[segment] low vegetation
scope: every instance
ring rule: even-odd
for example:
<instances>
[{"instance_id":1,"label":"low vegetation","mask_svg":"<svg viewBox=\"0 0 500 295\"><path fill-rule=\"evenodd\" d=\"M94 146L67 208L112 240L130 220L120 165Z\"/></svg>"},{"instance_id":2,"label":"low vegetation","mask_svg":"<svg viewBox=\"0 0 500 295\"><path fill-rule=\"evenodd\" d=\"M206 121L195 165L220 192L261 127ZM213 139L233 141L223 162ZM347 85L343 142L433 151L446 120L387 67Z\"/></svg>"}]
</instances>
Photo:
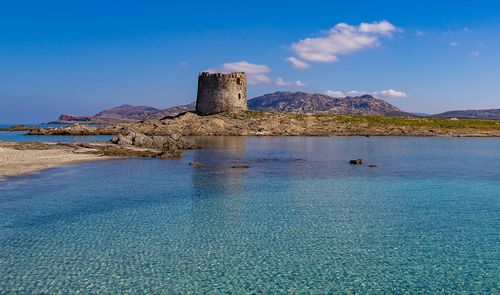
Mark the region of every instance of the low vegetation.
<instances>
[{"instance_id":1,"label":"low vegetation","mask_svg":"<svg viewBox=\"0 0 500 295\"><path fill-rule=\"evenodd\" d=\"M84 126L74 126L63 128L43 129L33 130L30 134L47 135L87 135L110 134L122 134L130 129L144 134L161 136L175 134L190 136L195 135L228 135L232 136L245 135L253 135L330 136L334 135L349 136L371 135L376 136L500 136L500 120L461 119L428 117L393 116L351 115L316 114L284 113L276 113L247 111L236 113L226 113L208 116L199 116L193 113L187 113L165 119L105 126L88 127Z\"/></svg>"}]
</instances>

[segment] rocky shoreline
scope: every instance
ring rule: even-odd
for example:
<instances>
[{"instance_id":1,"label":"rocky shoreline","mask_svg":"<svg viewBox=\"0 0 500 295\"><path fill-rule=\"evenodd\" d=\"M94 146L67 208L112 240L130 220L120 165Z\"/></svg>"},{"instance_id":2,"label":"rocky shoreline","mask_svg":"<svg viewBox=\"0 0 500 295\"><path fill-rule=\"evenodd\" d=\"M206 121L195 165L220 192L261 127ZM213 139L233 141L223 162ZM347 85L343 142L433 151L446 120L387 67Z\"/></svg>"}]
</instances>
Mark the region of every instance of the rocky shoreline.
<instances>
[{"instance_id":1,"label":"rocky shoreline","mask_svg":"<svg viewBox=\"0 0 500 295\"><path fill-rule=\"evenodd\" d=\"M181 157L184 150L199 149L183 136L433 136L500 137L500 120L459 119L373 116L319 115L280 113L248 112L218 114L210 116L199 116L190 112L173 117L136 123L127 123L103 126L85 126L77 124L59 128L46 128L19 126L12 126L8 131L29 131L29 135L63 135L78 136L101 135L115 135L111 142L82 142L60 143L26 142L0 142L0 177L19 174L76 162L122 157L140 157L175 158Z\"/></svg>"},{"instance_id":2,"label":"rocky shoreline","mask_svg":"<svg viewBox=\"0 0 500 295\"><path fill-rule=\"evenodd\" d=\"M322 115L283 113L248 112L218 114L210 116L199 116L193 113L189 112L173 117L136 123L119 124L108 126L83 126L78 124L62 128L40 128L29 131L30 135L71 135L75 136L96 135L115 135L122 134L130 129L151 136L167 136L173 134L188 136L209 136L213 135L224 136L453 136L476 137L500 137L500 120L491 120L405 117L374 116Z\"/></svg>"},{"instance_id":3,"label":"rocky shoreline","mask_svg":"<svg viewBox=\"0 0 500 295\"><path fill-rule=\"evenodd\" d=\"M38 142L0 142L0 177L19 175L57 166L75 163L105 159L129 157L151 157L168 159L181 157L184 150L198 149L199 147L193 144L181 136L177 135L161 136L148 136L129 130L125 134L116 136L111 142L82 142L60 143Z\"/></svg>"}]
</instances>

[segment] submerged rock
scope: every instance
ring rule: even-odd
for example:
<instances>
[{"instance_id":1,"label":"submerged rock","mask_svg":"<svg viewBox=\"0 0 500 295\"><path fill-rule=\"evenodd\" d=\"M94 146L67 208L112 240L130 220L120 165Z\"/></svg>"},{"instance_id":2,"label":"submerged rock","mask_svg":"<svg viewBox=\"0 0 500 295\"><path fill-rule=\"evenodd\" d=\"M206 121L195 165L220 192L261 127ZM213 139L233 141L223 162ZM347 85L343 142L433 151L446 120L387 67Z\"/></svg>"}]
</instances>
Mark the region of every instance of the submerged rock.
<instances>
[{"instance_id":1,"label":"submerged rock","mask_svg":"<svg viewBox=\"0 0 500 295\"><path fill-rule=\"evenodd\" d=\"M367 167L372 168L376 168L379 166L376 164L371 164Z\"/></svg>"},{"instance_id":2,"label":"submerged rock","mask_svg":"<svg viewBox=\"0 0 500 295\"><path fill-rule=\"evenodd\" d=\"M193 161L195 162L190 162L189 165L195 167L199 167L206 166L206 164L199 162Z\"/></svg>"},{"instance_id":3,"label":"submerged rock","mask_svg":"<svg viewBox=\"0 0 500 295\"><path fill-rule=\"evenodd\" d=\"M352 159L354 160L350 160L349 163L349 164L354 165L359 165L363 164L363 160L361 159Z\"/></svg>"},{"instance_id":4,"label":"submerged rock","mask_svg":"<svg viewBox=\"0 0 500 295\"><path fill-rule=\"evenodd\" d=\"M238 164L234 165L230 168L239 169L245 169L250 168L250 166L245 164Z\"/></svg>"}]
</instances>

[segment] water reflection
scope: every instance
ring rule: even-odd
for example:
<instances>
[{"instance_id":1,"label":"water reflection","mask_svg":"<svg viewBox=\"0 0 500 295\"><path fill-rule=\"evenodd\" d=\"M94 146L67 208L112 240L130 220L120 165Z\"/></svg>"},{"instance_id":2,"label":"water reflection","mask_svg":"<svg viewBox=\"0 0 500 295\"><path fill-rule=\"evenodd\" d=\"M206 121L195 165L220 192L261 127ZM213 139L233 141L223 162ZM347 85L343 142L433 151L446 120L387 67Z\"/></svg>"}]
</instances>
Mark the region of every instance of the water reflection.
<instances>
[{"instance_id":1,"label":"water reflection","mask_svg":"<svg viewBox=\"0 0 500 295\"><path fill-rule=\"evenodd\" d=\"M248 169L243 165L247 165L244 160L246 151L245 147L246 137L227 137L193 137L194 143L207 149L203 150L198 150L193 153L193 167L192 180L194 193L196 198L199 198L222 195L233 195L241 193L243 183L245 175Z\"/></svg>"}]
</instances>

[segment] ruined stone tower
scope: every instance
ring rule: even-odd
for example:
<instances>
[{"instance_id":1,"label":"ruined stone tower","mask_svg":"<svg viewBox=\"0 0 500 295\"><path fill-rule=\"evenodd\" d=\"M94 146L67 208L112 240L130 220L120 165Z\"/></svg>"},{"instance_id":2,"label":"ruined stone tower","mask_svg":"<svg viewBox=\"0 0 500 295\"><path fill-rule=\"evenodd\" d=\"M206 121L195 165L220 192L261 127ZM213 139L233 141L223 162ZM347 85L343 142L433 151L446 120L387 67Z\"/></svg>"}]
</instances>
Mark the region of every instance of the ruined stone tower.
<instances>
[{"instance_id":1,"label":"ruined stone tower","mask_svg":"<svg viewBox=\"0 0 500 295\"><path fill-rule=\"evenodd\" d=\"M207 115L225 112L235 112L247 110L246 80L246 76L244 72L236 72L228 74L203 72L198 76L198 89L196 107L196 112L201 115Z\"/></svg>"}]
</instances>

